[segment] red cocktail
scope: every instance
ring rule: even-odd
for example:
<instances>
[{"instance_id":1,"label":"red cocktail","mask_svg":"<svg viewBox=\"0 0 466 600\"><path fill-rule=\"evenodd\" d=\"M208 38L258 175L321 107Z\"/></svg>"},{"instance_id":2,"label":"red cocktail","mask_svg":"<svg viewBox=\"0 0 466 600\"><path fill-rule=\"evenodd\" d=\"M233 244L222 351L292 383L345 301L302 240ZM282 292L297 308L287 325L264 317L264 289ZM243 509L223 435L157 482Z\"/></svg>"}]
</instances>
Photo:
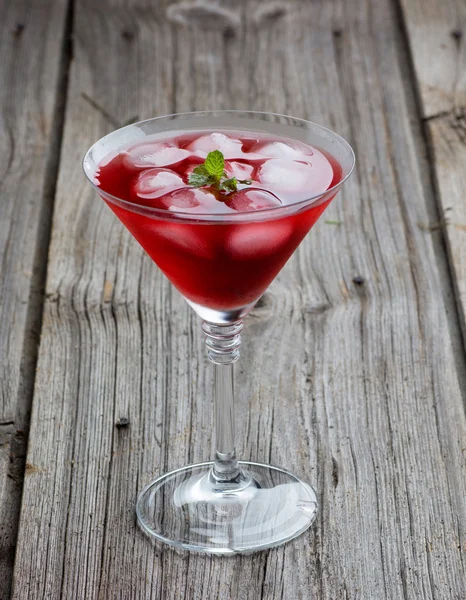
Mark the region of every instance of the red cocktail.
<instances>
[{"instance_id":1,"label":"red cocktail","mask_svg":"<svg viewBox=\"0 0 466 600\"><path fill-rule=\"evenodd\" d=\"M95 143L84 159L84 170L97 191L202 319L209 359L215 364L215 394L216 456L213 462L191 465L157 477L139 494L136 507L138 522L148 535L179 548L223 555L259 550L282 544L308 529L317 514L317 499L313 488L286 470L268 465L236 460L233 409L233 363L238 359L243 320L347 179L354 165L354 155L349 145L335 133L307 121L265 113L222 111L174 115L153 119L117 130Z\"/></svg>"},{"instance_id":2,"label":"red cocktail","mask_svg":"<svg viewBox=\"0 0 466 600\"><path fill-rule=\"evenodd\" d=\"M321 201L282 217L275 209L305 201L310 197L322 194L342 180L342 168L336 159L326 152L288 138L226 130L205 131L185 132L169 137L147 139L123 149L116 155L104 158L96 175L99 187L109 194L137 205L169 212L173 218L169 221L154 218L111 203L109 205L164 273L183 295L194 304L224 311L245 307L256 301L272 281L331 200L332 194L324 196ZM238 184L236 192L224 193L210 187L193 188L189 183L189 176L197 166L203 163L208 153L215 150L223 152L225 176L249 183ZM254 221L230 222L227 217L252 212L263 213L263 218ZM219 221L196 220L196 215L218 215ZM176 219L181 213L185 219Z\"/></svg>"}]
</instances>

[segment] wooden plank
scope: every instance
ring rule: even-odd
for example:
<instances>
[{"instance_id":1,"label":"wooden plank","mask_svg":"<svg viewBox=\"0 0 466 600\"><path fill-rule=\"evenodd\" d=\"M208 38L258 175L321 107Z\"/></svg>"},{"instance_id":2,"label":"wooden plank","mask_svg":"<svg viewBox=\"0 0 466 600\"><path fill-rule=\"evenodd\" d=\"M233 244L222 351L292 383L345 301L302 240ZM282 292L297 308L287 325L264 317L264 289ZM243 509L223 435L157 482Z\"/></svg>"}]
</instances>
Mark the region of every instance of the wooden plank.
<instances>
[{"instance_id":1,"label":"wooden plank","mask_svg":"<svg viewBox=\"0 0 466 600\"><path fill-rule=\"evenodd\" d=\"M0 0L0 365L0 598L9 598L26 451L27 433L37 351L53 195L54 172L57 168L61 110L59 106L63 78L64 40L68 1Z\"/></svg>"},{"instance_id":2,"label":"wooden plank","mask_svg":"<svg viewBox=\"0 0 466 600\"><path fill-rule=\"evenodd\" d=\"M456 0L435 1L429 0L420 11L417 0L402 0L403 8L416 77L419 84L421 100L421 109L426 120L426 130L434 167L438 199L438 216L430 223L419 223L420 227L428 233L440 228L444 230L464 338L466 338L466 205L463 192L465 181L464 168L465 152L465 94L466 80L465 45L463 36L466 31L466 4ZM425 85L428 77L437 80L438 85Z\"/></svg>"},{"instance_id":3,"label":"wooden plank","mask_svg":"<svg viewBox=\"0 0 466 600\"><path fill-rule=\"evenodd\" d=\"M466 4L461 0L399 0L403 10L420 93L423 115L428 118L456 109L463 109L466 105L466 46L465 42L466 28Z\"/></svg>"},{"instance_id":4,"label":"wooden plank","mask_svg":"<svg viewBox=\"0 0 466 600\"><path fill-rule=\"evenodd\" d=\"M406 60L390 2L248 2L219 5L184 3L143 7L140 3L81 0L76 5L75 46L47 284L47 296L37 378L13 598L26 598L309 599L403 598L460 600L463 596L465 515L464 443L466 426L459 381L465 375L463 354L456 356L457 326L449 301L450 284L438 232L426 235L416 223L431 222L435 209L422 155L425 151L415 117L413 95L403 71ZM343 222L339 227L321 221L248 319L242 360L239 364L238 443L242 456L285 466L316 484L322 508L316 527L290 545L253 556L225 559L179 554L149 543L135 527L134 504L137 491L159 473L212 455L211 370L205 360L198 320L88 186L80 172L80 158L90 143L119 122L179 110L234 106L292 113L331 125L352 141L359 159L357 173L324 218ZM122 416L131 422L127 428L114 427Z\"/></svg>"},{"instance_id":5,"label":"wooden plank","mask_svg":"<svg viewBox=\"0 0 466 600\"><path fill-rule=\"evenodd\" d=\"M0 558L0 597L5 598L9 597L12 577L19 512L19 502L21 490L23 460L15 460L14 466L10 458L13 452L15 439L15 427L11 424L0 426L0 500L2 511L0 530L0 541L1 545ZM12 526L9 521L13 515L16 523Z\"/></svg>"},{"instance_id":6,"label":"wooden plank","mask_svg":"<svg viewBox=\"0 0 466 600\"><path fill-rule=\"evenodd\" d=\"M427 125L434 163L439 203L439 216L434 222L420 225L426 232L426 236L433 231L440 229L445 232L446 243L455 286L455 292L459 307L460 319L464 338L466 341L466 203L464 197L464 192L466 181L466 176L464 167L466 159L466 129L464 116L450 114L434 120Z\"/></svg>"}]
</instances>

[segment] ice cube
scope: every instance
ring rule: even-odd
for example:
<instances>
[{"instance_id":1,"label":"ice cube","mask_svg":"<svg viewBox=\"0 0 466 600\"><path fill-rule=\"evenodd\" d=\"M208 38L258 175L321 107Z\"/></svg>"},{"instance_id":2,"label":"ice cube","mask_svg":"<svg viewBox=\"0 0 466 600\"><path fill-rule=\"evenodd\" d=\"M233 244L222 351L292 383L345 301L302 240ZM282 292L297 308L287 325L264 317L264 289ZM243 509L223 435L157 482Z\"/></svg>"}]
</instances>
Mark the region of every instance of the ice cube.
<instances>
[{"instance_id":1,"label":"ice cube","mask_svg":"<svg viewBox=\"0 0 466 600\"><path fill-rule=\"evenodd\" d=\"M318 194L322 193L328 189L333 179L333 169L326 157L316 150L313 155L310 162L284 159L271 159L262 164L258 170L257 179L265 188L274 191L287 192L293 195L293 200L296 201L304 200Z\"/></svg>"},{"instance_id":2,"label":"ice cube","mask_svg":"<svg viewBox=\"0 0 466 600\"><path fill-rule=\"evenodd\" d=\"M311 148L297 141L290 141L289 142L275 141L263 141L256 144L251 148L251 152L258 153L265 157L289 159L297 159L301 158L305 160L309 156L313 156L314 152Z\"/></svg>"},{"instance_id":3,"label":"ice cube","mask_svg":"<svg viewBox=\"0 0 466 600\"><path fill-rule=\"evenodd\" d=\"M177 165L190 156L192 154L187 150L181 149L171 142L154 141L135 145L127 150L124 159L125 166L129 168L138 169L154 167L168 167Z\"/></svg>"},{"instance_id":4,"label":"ice cube","mask_svg":"<svg viewBox=\"0 0 466 600\"><path fill-rule=\"evenodd\" d=\"M185 187L168 193L157 199L161 208L165 208L170 211L175 212L210 213L215 214L229 212L229 210L224 203L217 200L213 194L206 189Z\"/></svg>"},{"instance_id":5,"label":"ice cube","mask_svg":"<svg viewBox=\"0 0 466 600\"><path fill-rule=\"evenodd\" d=\"M243 143L240 139L234 138L218 132L203 135L192 142L187 149L199 156L205 158L209 152L216 150L221 151L225 159L237 159L260 160L261 155L243 151Z\"/></svg>"},{"instance_id":6,"label":"ice cube","mask_svg":"<svg viewBox=\"0 0 466 600\"><path fill-rule=\"evenodd\" d=\"M287 219L280 219L265 222L237 224L233 226L225 245L225 250L234 260L247 260L262 259L283 249L283 246L289 242L293 232L292 224Z\"/></svg>"},{"instance_id":7,"label":"ice cube","mask_svg":"<svg viewBox=\"0 0 466 600\"><path fill-rule=\"evenodd\" d=\"M212 259L216 256L218 249L213 239L204 233L204 229L210 225L195 224L191 223L178 223L166 221L157 223L154 229L154 235L155 239L163 244L168 244L179 251L188 253L194 257L198 257L206 259Z\"/></svg>"},{"instance_id":8,"label":"ice cube","mask_svg":"<svg viewBox=\"0 0 466 600\"><path fill-rule=\"evenodd\" d=\"M239 180L244 180L251 179L253 175L254 170L254 166L249 164L233 161L225 161L225 170L229 178L235 177Z\"/></svg>"},{"instance_id":9,"label":"ice cube","mask_svg":"<svg viewBox=\"0 0 466 600\"><path fill-rule=\"evenodd\" d=\"M232 138L224 134L216 132L201 136L195 140L188 146L188 150L200 154L206 155L210 152L216 150L220 150L225 158L234 158L242 155L242 144L241 140Z\"/></svg>"},{"instance_id":10,"label":"ice cube","mask_svg":"<svg viewBox=\"0 0 466 600\"><path fill-rule=\"evenodd\" d=\"M159 168L155 168L142 171L134 182L132 189L133 200L136 201L156 198L171 190L180 188L185 186L183 179L176 173L168 169Z\"/></svg>"},{"instance_id":11,"label":"ice cube","mask_svg":"<svg viewBox=\"0 0 466 600\"><path fill-rule=\"evenodd\" d=\"M193 210L201 204L194 189L185 187L168 193L159 198L160 207L175 212Z\"/></svg>"},{"instance_id":12,"label":"ice cube","mask_svg":"<svg viewBox=\"0 0 466 600\"><path fill-rule=\"evenodd\" d=\"M134 203L148 207L166 210L176 212L191 211L200 205L200 201L196 194L194 189L186 187L178 187L178 188L146 194L136 193L133 187L131 199Z\"/></svg>"},{"instance_id":13,"label":"ice cube","mask_svg":"<svg viewBox=\"0 0 466 600\"><path fill-rule=\"evenodd\" d=\"M193 164L189 164L184 170L184 174L187 180L189 179L189 175L193 172L196 167L199 166L199 162L198 164L191 163Z\"/></svg>"},{"instance_id":14,"label":"ice cube","mask_svg":"<svg viewBox=\"0 0 466 600\"><path fill-rule=\"evenodd\" d=\"M280 199L269 191L256 188L246 188L233 194L225 201L230 208L236 211L241 212L251 211L277 207L282 205Z\"/></svg>"}]
</instances>

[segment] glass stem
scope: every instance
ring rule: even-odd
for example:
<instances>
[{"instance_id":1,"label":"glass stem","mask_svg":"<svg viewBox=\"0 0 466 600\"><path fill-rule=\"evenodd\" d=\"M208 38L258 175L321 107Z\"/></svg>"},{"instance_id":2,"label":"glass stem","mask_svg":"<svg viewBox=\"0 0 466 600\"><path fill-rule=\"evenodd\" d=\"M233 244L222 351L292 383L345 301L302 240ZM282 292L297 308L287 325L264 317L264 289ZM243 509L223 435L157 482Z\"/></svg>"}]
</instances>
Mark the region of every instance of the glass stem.
<instances>
[{"instance_id":1,"label":"glass stem","mask_svg":"<svg viewBox=\"0 0 466 600\"><path fill-rule=\"evenodd\" d=\"M235 445L234 389L233 366L240 356L239 347L241 343L240 333L243 327L242 320L226 325L216 325L204 321L202 326L206 336L207 353L210 360L215 366L215 416L216 438L216 455L212 472L214 479L219 482L236 482L241 475L241 471L236 458Z\"/></svg>"}]
</instances>

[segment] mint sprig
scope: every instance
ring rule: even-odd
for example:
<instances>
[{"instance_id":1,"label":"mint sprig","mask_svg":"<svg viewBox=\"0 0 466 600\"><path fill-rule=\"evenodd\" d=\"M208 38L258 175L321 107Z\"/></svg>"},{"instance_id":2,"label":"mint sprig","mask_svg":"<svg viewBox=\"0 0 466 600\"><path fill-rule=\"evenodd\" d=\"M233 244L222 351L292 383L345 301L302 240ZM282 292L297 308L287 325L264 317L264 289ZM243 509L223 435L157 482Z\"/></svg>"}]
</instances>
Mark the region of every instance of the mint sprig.
<instances>
[{"instance_id":1,"label":"mint sprig","mask_svg":"<svg viewBox=\"0 0 466 600\"><path fill-rule=\"evenodd\" d=\"M205 160L204 166L209 175L217 179L221 179L224 175L224 170L225 162L223 154L218 150L209 153Z\"/></svg>"},{"instance_id":2,"label":"mint sprig","mask_svg":"<svg viewBox=\"0 0 466 600\"><path fill-rule=\"evenodd\" d=\"M237 177L228 178L225 169L225 162L223 154L218 149L209 153L206 158L204 163L196 167L189 176L188 181L189 185L197 188L202 187L210 187L224 195L228 195L237 191L238 184L251 185L251 180L237 180Z\"/></svg>"}]
</instances>

